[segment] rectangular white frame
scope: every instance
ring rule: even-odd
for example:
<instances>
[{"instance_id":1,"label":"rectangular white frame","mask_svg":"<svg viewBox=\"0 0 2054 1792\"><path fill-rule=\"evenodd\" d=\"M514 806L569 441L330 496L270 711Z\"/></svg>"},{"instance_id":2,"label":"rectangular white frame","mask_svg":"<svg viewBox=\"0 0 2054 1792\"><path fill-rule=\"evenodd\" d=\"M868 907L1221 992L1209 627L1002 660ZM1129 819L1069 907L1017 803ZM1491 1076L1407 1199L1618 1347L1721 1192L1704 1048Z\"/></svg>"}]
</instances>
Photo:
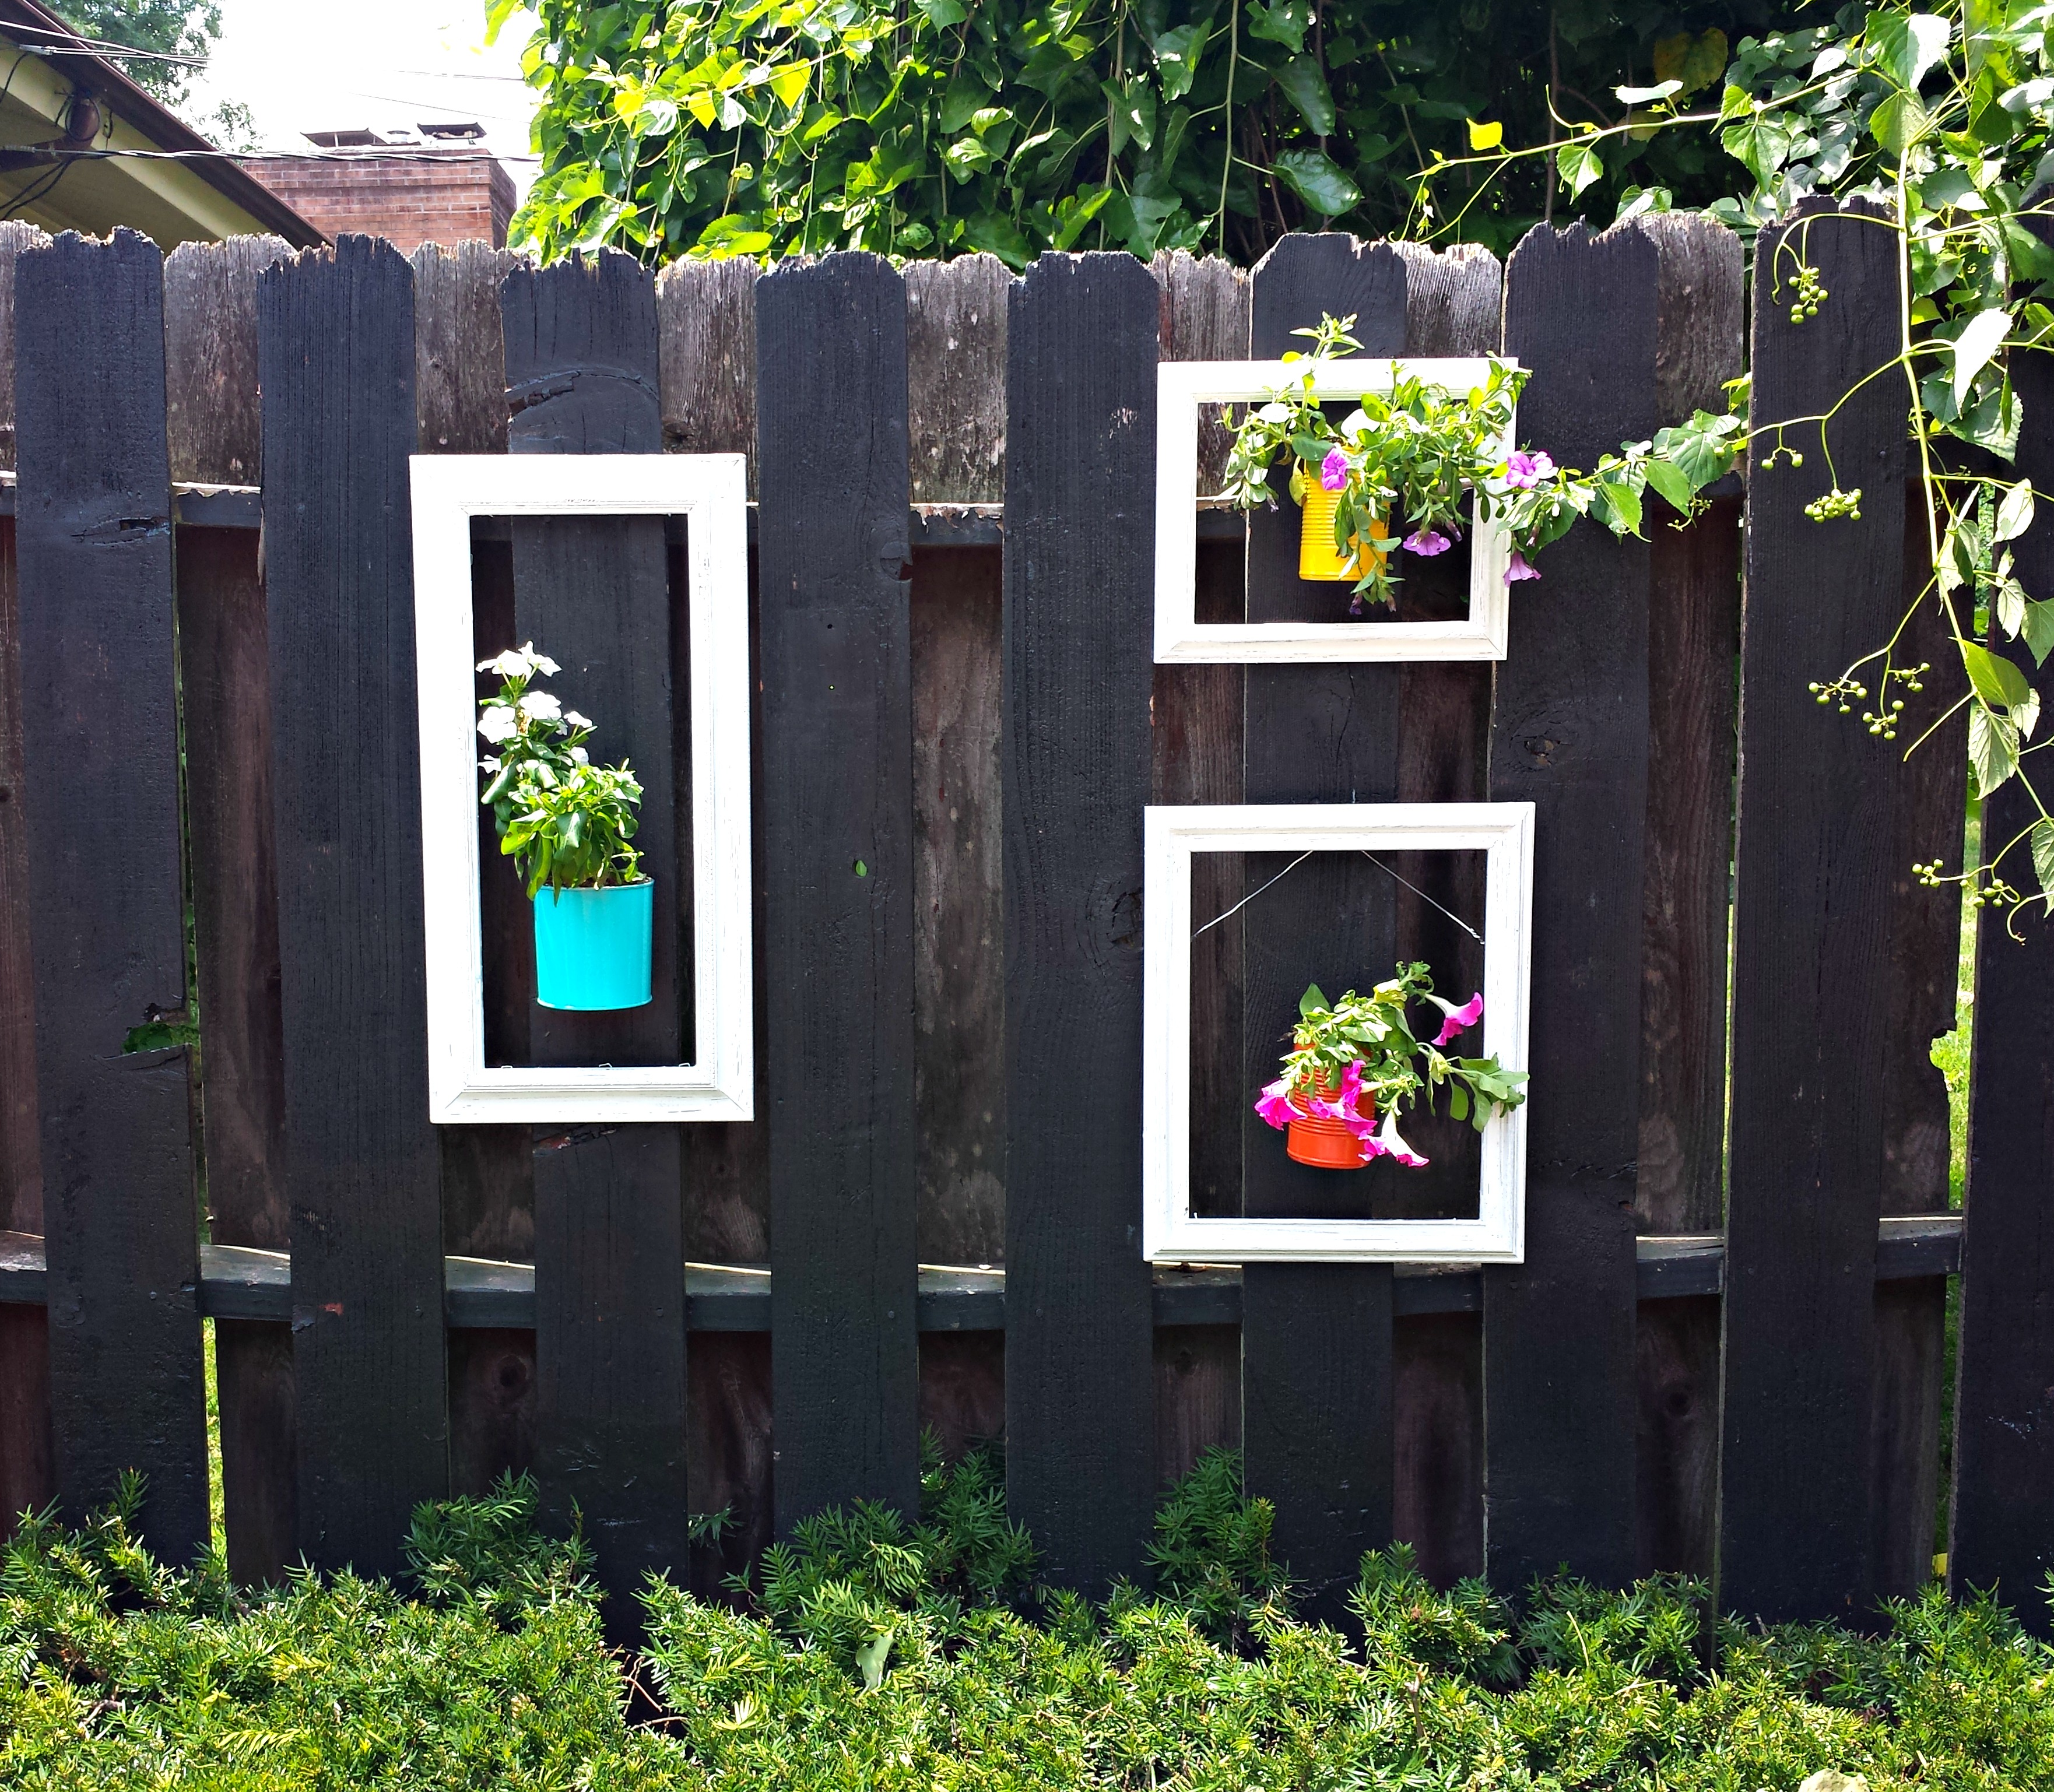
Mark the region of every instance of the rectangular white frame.
<instances>
[{"instance_id":1,"label":"rectangular white frame","mask_svg":"<svg viewBox=\"0 0 2054 1792\"><path fill-rule=\"evenodd\" d=\"M1513 1071L1527 1069L1534 805L1529 803L1151 806L1145 811L1145 914L1143 1127L1143 1253L1151 1262L1400 1262L1514 1263L1523 1261L1526 1104L1496 1113L1482 1130L1478 1216L1472 1220L1195 1217L1190 1212L1191 858L1201 851L1483 851L1486 856L1482 1051Z\"/></svg>"},{"instance_id":2,"label":"rectangular white frame","mask_svg":"<svg viewBox=\"0 0 2054 1792\"><path fill-rule=\"evenodd\" d=\"M741 454L574 456L441 455L412 457L413 540L425 908L430 1118L435 1123L745 1122L754 1117L746 462ZM698 1061L673 1067L491 1067L485 1062L478 815L479 800L470 525L473 517L682 515L687 519L691 690L695 1033Z\"/></svg>"},{"instance_id":3,"label":"rectangular white frame","mask_svg":"<svg viewBox=\"0 0 2054 1792\"><path fill-rule=\"evenodd\" d=\"M1295 663L1502 659L1508 650L1509 536L1501 521L1472 525L1470 611L1463 622L1202 623L1195 621L1196 500L1198 407L1269 399L1276 389L1302 374L1304 364L1280 361L1159 363L1154 657L1157 662ZM1363 360L1324 362L1315 375L1314 393L1321 400L1344 401L1392 388L1395 369L1454 391L1465 391L1487 380L1493 362L1485 358ZM1506 454L1516 446L1516 413L1501 446ZM1500 364L1516 368L1517 360L1499 356Z\"/></svg>"}]
</instances>

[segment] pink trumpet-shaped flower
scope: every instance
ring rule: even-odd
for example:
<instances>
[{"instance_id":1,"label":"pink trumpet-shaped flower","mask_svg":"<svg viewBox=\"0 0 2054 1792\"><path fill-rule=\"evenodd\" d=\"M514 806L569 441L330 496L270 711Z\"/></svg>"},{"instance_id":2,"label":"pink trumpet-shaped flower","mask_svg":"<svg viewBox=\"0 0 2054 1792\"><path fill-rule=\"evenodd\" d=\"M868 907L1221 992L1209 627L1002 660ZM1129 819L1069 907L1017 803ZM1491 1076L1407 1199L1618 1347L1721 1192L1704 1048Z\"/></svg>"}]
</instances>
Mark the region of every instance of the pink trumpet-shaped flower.
<instances>
[{"instance_id":1,"label":"pink trumpet-shaped flower","mask_svg":"<svg viewBox=\"0 0 2054 1792\"><path fill-rule=\"evenodd\" d=\"M1537 578L1541 576L1526 560L1522 552L1515 550L1511 555L1509 563L1504 576L1504 581L1507 584Z\"/></svg>"},{"instance_id":2,"label":"pink trumpet-shaped flower","mask_svg":"<svg viewBox=\"0 0 2054 1792\"><path fill-rule=\"evenodd\" d=\"M1474 1025L1481 1017L1483 1009L1483 999L1478 992L1459 1007L1437 996L1429 994L1426 999L1442 1009L1445 1016L1443 1027L1433 1043L1438 1047L1449 1043L1456 1035Z\"/></svg>"},{"instance_id":3,"label":"pink trumpet-shaped flower","mask_svg":"<svg viewBox=\"0 0 2054 1792\"><path fill-rule=\"evenodd\" d=\"M1402 543L1405 549L1417 555L1430 557L1446 552L1452 544L1449 538L1436 531L1422 525Z\"/></svg>"},{"instance_id":4,"label":"pink trumpet-shaped flower","mask_svg":"<svg viewBox=\"0 0 2054 1792\"><path fill-rule=\"evenodd\" d=\"M1283 1130L1288 1127L1293 1114L1288 1090L1288 1079L1281 1078L1264 1087L1254 1108L1259 1117L1274 1129Z\"/></svg>"},{"instance_id":5,"label":"pink trumpet-shaped flower","mask_svg":"<svg viewBox=\"0 0 2054 1792\"><path fill-rule=\"evenodd\" d=\"M1413 1149L1397 1132L1395 1108L1387 1113L1382 1129L1373 1142L1380 1152L1389 1154L1405 1167L1424 1167L1430 1161Z\"/></svg>"},{"instance_id":6,"label":"pink trumpet-shaped flower","mask_svg":"<svg viewBox=\"0 0 2054 1792\"><path fill-rule=\"evenodd\" d=\"M1345 487L1349 469L1347 458L1343 450L1337 446L1328 450L1321 465L1320 477L1322 487L1328 492L1339 492Z\"/></svg>"},{"instance_id":7,"label":"pink trumpet-shaped flower","mask_svg":"<svg viewBox=\"0 0 2054 1792\"><path fill-rule=\"evenodd\" d=\"M1556 469L1550 456L1544 452L1515 451L1509 456L1505 477L1506 485L1512 489L1532 489L1544 481L1553 477Z\"/></svg>"}]
</instances>

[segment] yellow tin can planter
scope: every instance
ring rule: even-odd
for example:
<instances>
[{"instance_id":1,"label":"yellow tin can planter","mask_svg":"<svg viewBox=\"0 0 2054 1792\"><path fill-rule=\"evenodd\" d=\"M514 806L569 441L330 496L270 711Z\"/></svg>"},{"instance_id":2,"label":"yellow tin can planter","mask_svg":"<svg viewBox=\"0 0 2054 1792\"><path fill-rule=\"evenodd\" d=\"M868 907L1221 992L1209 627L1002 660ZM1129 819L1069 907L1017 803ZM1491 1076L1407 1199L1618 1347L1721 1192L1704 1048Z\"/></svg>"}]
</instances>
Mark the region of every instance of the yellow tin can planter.
<instances>
[{"instance_id":1,"label":"yellow tin can planter","mask_svg":"<svg viewBox=\"0 0 2054 1792\"><path fill-rule=\"evenodd\" d=\"M1300 580L1356 582L1371 568L1358 556L1352 560L1337 547L1335 536L1335 519L1340 493L1327 490L1315 477L1306 477L1301 502L1301 536L1298 572ZM1379 517L1372 523L1366 549L1380 564L1390 552L1390 538L1384 518ZM1359 552L1365 547L1359 533L1352 539Z\"/></svg>"}]
</instances>

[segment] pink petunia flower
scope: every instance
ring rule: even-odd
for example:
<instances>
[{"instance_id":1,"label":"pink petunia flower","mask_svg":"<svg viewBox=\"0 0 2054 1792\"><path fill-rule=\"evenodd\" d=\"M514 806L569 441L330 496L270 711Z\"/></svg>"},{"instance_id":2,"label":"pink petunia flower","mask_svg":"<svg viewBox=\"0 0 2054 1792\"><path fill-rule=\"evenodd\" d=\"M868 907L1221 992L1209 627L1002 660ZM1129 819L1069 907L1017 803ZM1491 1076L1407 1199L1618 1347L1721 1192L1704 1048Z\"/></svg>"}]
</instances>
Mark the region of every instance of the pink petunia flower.
<instances>
[{"instance_id":1,"label":"pink petunia flower","mask_svg":"<svg viewBox=\"0 0 2054 1792\"><path fill-rule=\"evenodd\" d=\"M1516 550L1511 555L1510 560L1504 576L1504 582L1508 584L1538 578L1541 576L1528 563L1521 552Z\"/></svg>"},{"instance_id":2,"label":"pink petunia flower","mask_svg":"<svg viewBox=\"0 0 2054 1792\"><path fill-rule=\"evenodd\" d=\"M1442 1010L1445 1016L1443 1026L1433 1043L1437 1047L1446 1044L1458 1034L1476 1024L1483 1012L1483 999L1478 992L1466 1003L1459 1007L1437 996L1429 994L1426 998Z\"/></svg>"},{"instance_id":3,"label":"pink petunia flower","mask_svg":"<svg viewBox=\"0 0 2054 1792\"><path fill-rule=\"evenodd\" d=\"M1430 557L1446 552L1452 544L1450 539L1438 532L1423 525L1403 542L1405 549L1417 555Z\"/></svg>"},{"instance_id":4,"label":"pink petunia flower","mask_svg":"<svg viewBox=\"0 0 2054 1792\"><path fill-rule=\"evenodd\" d=\"M1555 474L1556 468L1550 456L1544 452L1515 451L1509 456L1505 477L1507 486L1513 489L1532 489Z\"/></svg>"},{"instance_id":5,"label":"pink petunia flower","mask_svg":"<svg viewBox=\"0 0 2054 1792\"><path fill-rule=\"evenodd\" d=\"M1424 1167L1430 1161L1413 1149L1397 1132L1395 1108L1387 1113L1383 1126L1375 1142L1381 1152L1389 1154L1405 1167Z\"/></svg>"},{"instance_id":6,"label":"pink petunia flower","mask_svg":"<svg viewBox=\"0 0 2054 1792\"><path fill-rule=\"evenodd\" d=\"M1320 477L1322 487L1328 492L1340 492L1346 486L1349 468L1347 458L1343 450L1337 446L1329 450L1321 465Z\"/></svg>"},{"instance_id":7,"label":"pink petunia flower","mask_svg":"<svg viewBox=\"0 0 2054 1792\"><path fill-rule=\"evenodd\" d=\"M1289 1127L1294 1112L1289 1098L1287 1079L1281 1078L1262 1089L1259 1099L1254 1105L1254 1111L1268 1124L1279 1130Z\"/></svg>"}]
</instances>

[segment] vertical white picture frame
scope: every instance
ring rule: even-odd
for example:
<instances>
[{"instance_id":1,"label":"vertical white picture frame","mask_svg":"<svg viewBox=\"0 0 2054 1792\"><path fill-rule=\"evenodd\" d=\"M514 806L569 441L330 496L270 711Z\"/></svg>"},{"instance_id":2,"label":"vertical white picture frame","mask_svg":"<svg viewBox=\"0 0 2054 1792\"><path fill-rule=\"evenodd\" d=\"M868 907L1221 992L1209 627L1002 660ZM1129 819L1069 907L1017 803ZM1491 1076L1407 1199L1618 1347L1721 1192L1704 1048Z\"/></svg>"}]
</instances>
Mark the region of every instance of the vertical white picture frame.
<instances>
[{"instance_id":1,"label":"vertical white picture frame","mask_svg":"<svg viewBox=\"0 0 2054 1792\"><path fill-rule=\"evenodd\" d=\"M435 1123L747 1122L754 1116L746 489L741 454L653 455L415 456L411 462L424 885L430 1116ZM471 588L471 519L478 517L590 517L680 516L686 519L689 585L693 980L695 1063L653 1067L510 1067L486 1063L478 823L480 781Z\"/></svg>"}]
</instances>

